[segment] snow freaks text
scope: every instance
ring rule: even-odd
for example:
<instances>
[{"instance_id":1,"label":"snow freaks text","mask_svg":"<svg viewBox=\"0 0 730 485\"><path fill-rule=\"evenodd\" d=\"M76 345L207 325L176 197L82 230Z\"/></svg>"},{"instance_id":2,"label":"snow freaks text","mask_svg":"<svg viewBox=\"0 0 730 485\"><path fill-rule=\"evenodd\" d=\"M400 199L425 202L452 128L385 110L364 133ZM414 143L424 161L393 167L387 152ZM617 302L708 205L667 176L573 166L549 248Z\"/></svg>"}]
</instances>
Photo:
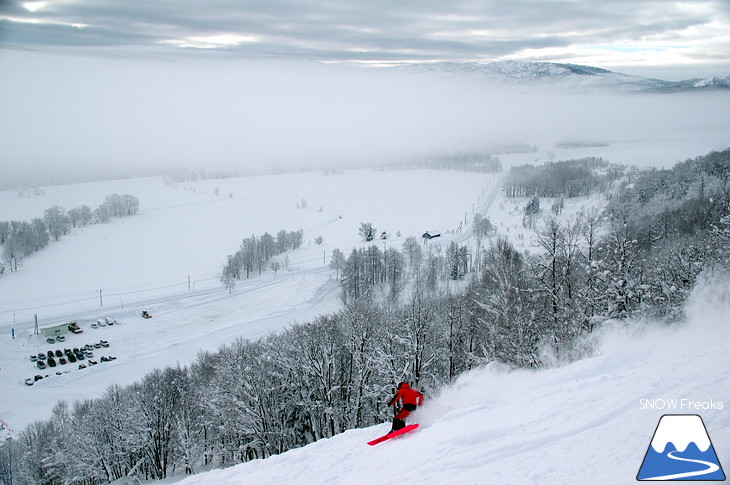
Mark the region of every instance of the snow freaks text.
<instances>
[{"instance_id":1,"label":"snow freaks text","mask_svg":"<svg viewBox=\"0 0 730 485\"><path fill-rule=\"evenodd\" d=\"M712 400L706 401L699 401L688 399L646 398L642 398L639 402L640 410L648 410L652 411L657 410L663 411L665 410L669 411L688 412L707 410L724 410L724 402Z\"/></svg>"}]
</instances>

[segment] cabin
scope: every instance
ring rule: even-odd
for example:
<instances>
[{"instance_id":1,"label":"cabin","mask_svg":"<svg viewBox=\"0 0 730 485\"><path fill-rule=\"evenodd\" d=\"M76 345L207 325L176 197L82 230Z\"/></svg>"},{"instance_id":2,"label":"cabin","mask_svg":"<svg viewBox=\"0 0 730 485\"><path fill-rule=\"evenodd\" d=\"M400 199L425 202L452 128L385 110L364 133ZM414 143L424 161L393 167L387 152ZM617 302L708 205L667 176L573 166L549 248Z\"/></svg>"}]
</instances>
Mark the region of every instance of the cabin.
<instances>
[{"instance_id":1,"label":"cabin","mask_svg":"<svg viewBox=\"0 0 730 485\"><path fill-rule=\"evenodd\" d=\"M56 337L60 335L64 335L68 333L68 324L64 323L63 324L59 324L47 327L41 328L40 332L43 337Z\"/></svg>"}]
</instances>

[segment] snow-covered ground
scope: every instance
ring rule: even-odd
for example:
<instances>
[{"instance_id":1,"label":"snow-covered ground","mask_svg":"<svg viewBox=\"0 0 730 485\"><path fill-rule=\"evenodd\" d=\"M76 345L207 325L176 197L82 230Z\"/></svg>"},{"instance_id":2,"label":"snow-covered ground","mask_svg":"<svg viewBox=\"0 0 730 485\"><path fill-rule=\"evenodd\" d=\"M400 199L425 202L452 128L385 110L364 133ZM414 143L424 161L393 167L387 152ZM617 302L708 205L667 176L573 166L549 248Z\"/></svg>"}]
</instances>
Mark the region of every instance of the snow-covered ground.
<instances>
[{"instance_id":1,"label":"snow-covered ground","mask_svg":"<svg viewBox=\"0 0 730 485\"><path fill-rule=\"evenodd\" d=\"M660 417L664 414L700 414L722 464L730 463L730 355L727 351L730 288L726 274L700 285L690 299L688 322L672 329L646 321L610 324L591 339L597 350L596 356L561 367L536 371L513 371L496 365L467 373L437 396L431 396L413 418L422 427L408 435L371 448L365 442L388 431L388 424L348 432L281 455L195 476L184 480L179 485L273 484L277 483L318 484L391 484L402 483L437 484L633 484ZM665 407L675 401L676 408Z\"/></svg>"},{"instance_id":2,"label":"snow-covered ground","mask_svg":"<svg viewBox=\"0 0 730 485\"><path fill-rule=\"evenodd\" d=\"M340 307L338 286L327 264L332 250L363 244L357 232L361 222L370 222L391 236L382 245L399 246L407 236L419 236L426 230L442 232L443 238L430 244L467 243L473 212L481 211L522 250L531 248L531 234L520 225L524 200L506 200L499 191L500 176L446 171L411 170L370 172L306 173L185 182L167 186L160 177L45 188L45 197L21 197L14 192L0 192L0 220L36 218L51 205L96 207L109 192L129 193L141 199L139 215L77 230L25 260L20 272L0 276L0 419L17 431L35 419L47 419L56 401L98 397L110 383L127 384L139 379L152 368L191 362L200 350L214 350L240 336L254 338ZM730 417L728 413L730 361L724 345L730 333L725 317L730 309L728 278L704 284L692 297L687 325L669 330L643 321L610 326L594 337L600 351L594 357L561 367L537 371L514 371L495 365L463 376L417 412L421 428L411 435L370 449L364 442L386 432L388 424L349 432L282 455L188 478L187 484L263 483L396 483L413 479L423 483L577 483L606 484L633 483L660 416L665 413L699 413L703 418L722 464L730 462ZM241 281L229 295L217 279L226 255L234 252L243 237L303 228L305 246L287 254L289 268ZM55 376L26 387L22 380L39 373L27 356L53 348L78 347L105 338L112 346L96 355L116 355L116 361ZM43 326L75 319L85 331L53 346L31 333L36 312ZM600 197L567 200L563 218L604 202ZM646 409L648 400L677 399L682 409ZM118 320L123 325L94 329L89 325L104 316ZM725 404L723 409L689 408L689 402ZM154 315L149 321L139 317L144 308ZM97 290L103 290L101 307Z\"/></svg>"},{"instance_id":3,"label":"snow-covered ground","mask_svg":"<svg viewBox=\"0 0 730 485\"><path fill-rule=\"evenodd\" d=\"M476 211L492 208L499 188L499 176L449 171L410 170L406 171L354 171L335 174L303 173L198 181L166 186L160 177L43 188L45 197L21 197L15 192L0 192L0 220L29 220L56 203L68 209L85 203L94 209L109 193L129 193L140 198L140 214L76 230L23 261L20 271L0 277L0 418L19 431L32 420L48 418L55 401L98 397L110 383L127 384L139 379L152 368L191 362L201 350L214 350L238 337L255 338L340 307L339 288L328 265L331 252L337 247L347 255L353 246L363 244L357 232L361 222L372 222L379 232L386 231L390 238L376 243L399 247L407 236L420 236L426 229L444 234L435 244L466 236L455 232ZM282 230L304 230L304 247L281 256L289 265L275 275L270 271L239 282L230 295L218 280L226 255L234 253L244 237ZM39 371L29 359L30 354L91 344L105 338L112 346L95 351L95 358L112 354L117 360L78 371L78 363ZM85 333L69 336L65 342L49 345L41 337L32 335L36 313L41 327L76 320ZM92 329L89 324L107 317L119 321L122 325ZM37 374L51 376L27 388L22 381ZM146 309L154 316L149 320L141 319L140 312ZM59 377L54 372L70 370ZM322 245L314 242L321 235Z\"/></svg>"}]
</instances>

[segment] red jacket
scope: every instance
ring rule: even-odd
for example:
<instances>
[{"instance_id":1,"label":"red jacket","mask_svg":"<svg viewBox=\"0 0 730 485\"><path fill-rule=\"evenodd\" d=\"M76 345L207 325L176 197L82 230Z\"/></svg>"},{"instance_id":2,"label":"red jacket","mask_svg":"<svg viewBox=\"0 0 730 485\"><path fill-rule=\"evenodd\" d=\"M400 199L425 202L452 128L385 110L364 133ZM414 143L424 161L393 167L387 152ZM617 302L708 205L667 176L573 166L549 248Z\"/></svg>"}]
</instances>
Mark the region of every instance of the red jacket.
<instances>
[{"instance_id":1,"label":"red jacket","mask_svg":"<svg viewBox=\"0 0 730 485\"><path fill-rule=\"evenodd\" d=\"M416 406L422 405L424 396L423 394L409 387L408 383L402 382L399 386L397 393L389 403L388 406L392 406L393 405L400 400L402 405L409 404Z\"/></svg>"}]
</instances>

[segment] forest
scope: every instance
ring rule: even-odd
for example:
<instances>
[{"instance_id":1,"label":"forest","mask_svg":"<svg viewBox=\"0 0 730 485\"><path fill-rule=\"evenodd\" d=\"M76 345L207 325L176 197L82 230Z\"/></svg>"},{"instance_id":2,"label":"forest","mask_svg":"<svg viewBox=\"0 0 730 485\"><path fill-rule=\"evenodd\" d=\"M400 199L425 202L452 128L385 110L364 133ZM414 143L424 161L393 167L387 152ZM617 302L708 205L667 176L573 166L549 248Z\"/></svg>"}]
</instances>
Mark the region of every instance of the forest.
<instances>
[{"instance_id":1,"label":"forest","mask_svg":"<svg viewBox=\"0 0 730 485\"><path fill-rule=\"evenodd\" d=\"M303 230L292 231L280 230L275 237L267 232L259 237L254 235L244 238L238 250L232 255L227 256L220 279L223 285L230 291L235 287L236 281L242 280L244 273L247 280L255 270L260 275L266 269L270 267L275 273L280 269L282 263L273 260L274 256L299 248L303 242Z\"/></svg>"},{"instance_id":2,"label":"forest","mask_svg":"<svg viewBox=\"0 0 730 485\"><path fill-rule=\"evenodd\" d=\"M144 478L163 478L172 473L193 473L269 456L351 429L383 422L390 418L386 404L396 384L406 379L428 396L466 370L495 361L514 367L540 368L580 358L591 351L581 342L606 320L648 316L674 325L681 316L683 303L701 272L730 265L730 149L679 163L673 169L630 172L611 180L606 209L584 211L568 221L546 213L535 227L539 250L522 254L506 239L485 229L475 249L453 243L444 250L409 238L402 248L392 247L384 251L374 245L333 256L331 266L342 286L344 308L258 340L239 339L216 352L200 354L193 365L157 369L130 387L111 386L100 399L57 404L50 419L29 425L18 439L8 440L0 450L0 482L19 484L98 484L135 473ZM569 196L568 183L552 197ZM532 189L518 189L526 196L533 195Z\"/></svg>"},{"instance_id":3,"label":"forest","mask_svg":"<svg viewBox=\"0 0 730 485\"><path fill-rule=\"evenodd\" d=\"M558 197L562 196L568 198L606 191L612 182L623 176L624 166L610 163L600 158L584 158L584 159L550 162L540 166L526 165L512 167L506 177L504 186L505 194L509 197L523 197L527 196L548 197Z\"/></svg>"}]
</instances>

